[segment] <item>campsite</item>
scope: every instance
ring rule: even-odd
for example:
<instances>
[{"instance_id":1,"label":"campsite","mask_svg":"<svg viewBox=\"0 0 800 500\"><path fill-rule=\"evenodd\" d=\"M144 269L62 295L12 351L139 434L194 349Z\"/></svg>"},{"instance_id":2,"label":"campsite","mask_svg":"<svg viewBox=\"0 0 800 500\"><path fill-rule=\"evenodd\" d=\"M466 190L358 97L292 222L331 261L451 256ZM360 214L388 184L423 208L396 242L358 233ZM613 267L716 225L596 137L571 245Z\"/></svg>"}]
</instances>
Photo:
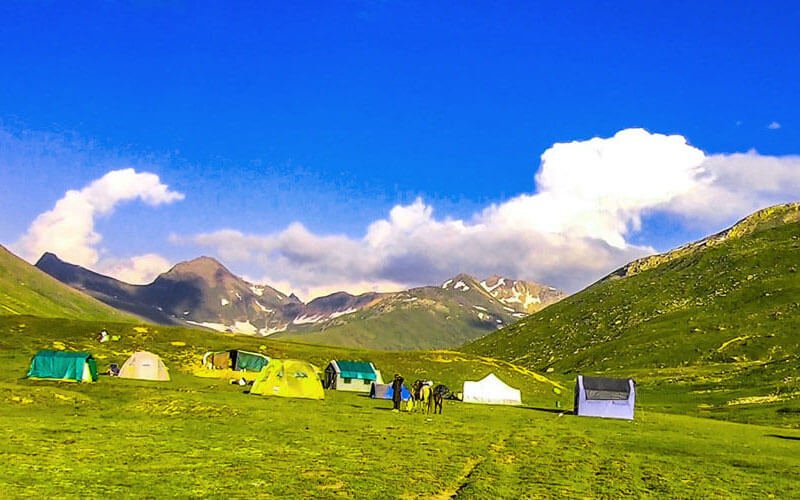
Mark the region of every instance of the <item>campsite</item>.
<instances>
[{"instance_id":1,"label":"campsite","mask_svg":"<svg viewBox=\"0 0 800 500\"><path fill-rule=\"evenodd\" d=\"M570 416L573 377L531 374L505 362L450 351L412 352L365 351L282 342L182 329L21 317L0 318L2 372L0 382L0 436L8 445L0 453L5 464L0 481L21 496L221 496L234 489L256 496L381 498L394 497L474 498L536 496L692 496L702 490L706 496L791 496L800 485L797 475L799 430L781 427L778 420L757 425L694 416L685 410L692 402L689 395L662 390L646 377L637 386L637 414L633 421ZM490 372L522 392L522 406L486 405L446 401L442 416L390 411L391 401L370 398L361 392L326 390L324 400L254 396L225 379L195 376L205 352L226 350L234 341L239 348L276 358L305 359L320 367L333 359L369 359L385 373L405 373L406 379L430 378L454 388L466 380L480 380ZM54 382L23 379L33 353L41 346L54 344L49 332L56 330L66 350L91 349L101 375L112 360L125 361L124 353L147 349L160 355L169 369L171 383L101 376L97 383ZM103 326L121 337L120 342L99 344L92 337ZM721 405L715 418L737 420L733 407ZM767 413L742 417L755 422L769 418Z\"/></svg>"},{"instance_id":2,"label":"campsite","mask_svg":"<svg viewBox=\"0 0 800 500\"><path fill-rule=\"evenodd\" d=\"M0 269L0 500L8 499L501 499L800 499L800 2L591 2L435 2L383 0L291 1L0 0Z\"/></svg>"}]
</instances>

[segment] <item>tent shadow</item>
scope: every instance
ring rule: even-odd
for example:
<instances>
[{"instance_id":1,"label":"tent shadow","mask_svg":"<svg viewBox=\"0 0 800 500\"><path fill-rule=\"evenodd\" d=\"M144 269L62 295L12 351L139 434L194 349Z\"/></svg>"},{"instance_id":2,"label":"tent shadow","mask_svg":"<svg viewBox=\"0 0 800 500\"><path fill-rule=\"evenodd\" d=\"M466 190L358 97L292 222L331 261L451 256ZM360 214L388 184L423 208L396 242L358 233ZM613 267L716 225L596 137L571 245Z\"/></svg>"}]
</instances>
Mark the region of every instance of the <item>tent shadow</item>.
<instances>
[{"instance_id":1,"label":"tent shadow","mask_svg":"<svg viewBox=\"0 0 800 500\"><path fill-rule=\"evenodd\" d=\"M798 436L790 436L775 434L767 434L764 436L787 440L796 440L800 441L800 437Z\"/></svg>"},{"instance_id":2,"label":"tent shadow","mask_svg":"<svg viewBox=\"0 0 800 500\"><path fill-rule=\"evenodd\" d=\"M516 408L528 410L532 410L537 411L549 413L569 415L574 415L574 410L570 410L553 408L527 407L529 406L517 406Z\"/></svg>"}]
</instances>

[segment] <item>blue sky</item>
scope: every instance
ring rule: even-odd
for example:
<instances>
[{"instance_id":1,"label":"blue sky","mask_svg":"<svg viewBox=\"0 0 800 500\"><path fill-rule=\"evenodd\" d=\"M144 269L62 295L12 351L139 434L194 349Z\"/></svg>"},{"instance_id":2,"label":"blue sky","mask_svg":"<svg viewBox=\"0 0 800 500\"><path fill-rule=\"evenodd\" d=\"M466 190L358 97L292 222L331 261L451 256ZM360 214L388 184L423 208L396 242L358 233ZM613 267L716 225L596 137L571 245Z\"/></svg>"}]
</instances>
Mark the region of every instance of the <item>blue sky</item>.
<instances>
[{"instance_id":1,"label":"blue sky","mask_svg":"<svg viewBox=\"0 0 800 500\"><path fill-rule=\"evenodd\" d=\"M719 229L761 205L794 199L798 183L800 6L794 2L411 2L384 1L324 2L83 2L78 7L61 2L2 2L0 10L0 168L0 242L31 259L44 243L33 244L32 223L72 190L82 190L111 171L129 168L154 175L175 195L147 202L138 191L91 216L91 241L73 242L96 251L83 265L125 277L126 259L150 254L149 276L165 265L202 254L218 256L235 272L312 295L329 288L380 289L439 281L454 271L511 273L520 278L546 280L568 289L577 289L634 256L671 247ZM595 203L619 192L589 195L596 210L615 213L597 229L576 230L573 223L522 228L524 244L484 227L491 219L484 211L544 191L533 177L542 170L541 156L555 144L614 137L621 130L642 128L663 136L679 135L710 158L713 169L677 170L676 175L712 179L714 197L705 201L729 207L716 214L702 209L701 192L676 181L673 191L609 207ZM389 215L397 207L423 219L377 243L368 230L378 221L401 224ZM586 192L560 183L548 186L565 203L563 193ZM646 154L634 152L631 158L642 171L653 168ZM569 153L551 161L552 168L565 171ZM748 190L748 176L772 180ZM320 251L357 255L350 263ZM57 236L58 227L40 224L38 229ZM531 211L529 217L538 221L553 214ZM439 232L447 221L467 226ZM560 261L547 254L576 251ZM594 267L579 262L603 254ZM497 252L505 261L480 258Z\"/></svg>"}]
</instances>

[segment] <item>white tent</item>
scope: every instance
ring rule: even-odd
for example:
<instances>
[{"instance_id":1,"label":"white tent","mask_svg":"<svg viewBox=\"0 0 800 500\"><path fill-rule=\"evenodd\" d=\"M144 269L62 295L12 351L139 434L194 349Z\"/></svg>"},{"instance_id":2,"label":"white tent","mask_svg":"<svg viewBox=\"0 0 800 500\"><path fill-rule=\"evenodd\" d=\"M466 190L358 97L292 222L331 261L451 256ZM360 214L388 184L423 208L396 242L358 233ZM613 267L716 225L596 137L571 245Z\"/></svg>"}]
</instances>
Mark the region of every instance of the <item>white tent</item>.
<instances>
[{"instance_id":1,"label":"white tent","mask_svg":"<svg viewBox=\"0 0 800 500\"><path fill-rule=\"evenodd\" d=\"M121 368L118 377L125 378L162 381L169 381L170 377L166 366L158 355L145 351L139 351L131 355Z\"/></svg>"},{"instance_id":2,"label":"white tent","mask_svg":"<svg viewBox=\"0 0 800 500\"><path fill-rule=\"evenodd\" d=\"M466 402L486 404L521 405L521 394L519 390L511 387L503 382L493 374L489 374L483 379L479 381L465 381L463 387L463 401Z\"/></svg>"}]
</instances>

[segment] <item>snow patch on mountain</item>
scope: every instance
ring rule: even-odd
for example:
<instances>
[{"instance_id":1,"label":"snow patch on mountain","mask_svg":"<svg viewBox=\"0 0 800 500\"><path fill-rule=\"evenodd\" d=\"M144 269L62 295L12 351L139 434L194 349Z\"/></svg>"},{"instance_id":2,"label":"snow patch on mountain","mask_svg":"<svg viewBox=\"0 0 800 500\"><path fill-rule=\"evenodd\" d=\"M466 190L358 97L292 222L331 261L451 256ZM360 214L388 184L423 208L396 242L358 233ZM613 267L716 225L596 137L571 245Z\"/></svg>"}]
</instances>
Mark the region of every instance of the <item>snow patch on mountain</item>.
<instances>
[{"instance_id":1,"label":"snow patch on mountain","mask_svg":"<svg viewBox=\"0 0 800 500\"><path fill-rule=\"evenodd\" d=\"M187 323L208 328L216 331L223 332L228 331L229 327L226 325L221 323L205 322L199 322L188 320L187 319Z\"/></svg>"},{"instance_id":2,"label":"snow patch on mountain","mask_svg":"<svg viewBox=\"0 0 800 500\"><path fill-rule=\"evenodd\" d=\"M245 334L254 335L258 333L258 329L248 321L235 321L234 323L233 330L237 333L241 333Z\"/></svg>"},{"instance_id":3,"label":"snow patch on mountain","mask_svg":"<svg viewBox=\"0 0 800 500\"><path fill-rule=\"evenodd\" d=\"M351 314L358 311L358 309L356 308L352 308L341 311L334 312L329 315L329 318L332 319L349 314Z\"/></svg>"},{"instance_id":4,"label":"snow patch on mountain","mask_svg":"<svg viewBox=\"0 0 800 500\"><path fill-rule=\"evenodd\" d=\"M454 286L453 288L457 290L460 290L465 292L469 290L470 290L470 288L467 284L462 281L458 281Z\"/></svg>"},{"instance_id":5,"label":"snow patch on mountain","mask_svg":"<svg viewBox=\"0 0 800 500\"><path fill-rule=\"evenodd\" d=\"M274 313L274 310L266 307L258 301L254 301L255 305L263 312L271 314Z\"/></svg>"},{"instance_id":6,"label":"snow patch on mountain","mask_svg":"<svg viewBox=\"0 0 800 500\"><path fill-rule=\"evenodd\" d=\"M491 294L495 289L504 285L505 283L505 279L503 278L499 278L497 282L494 285L490 286L488 285L486 280L481 280L480 284L484 290L485 290Z\"/></svg>"},{"instance_id":7,"label":"snow patch on mountain","mask_svg":"<svg viewBox=\"0 0 800 500\"><path fill-rule=\"evenodd\" d=\"M317 323L324 320L327 317L323 315L312 315L310 316L302 315L292 319L292 323L297 325L306 324L310 324Z\"/></svg>"},{"instance_id":8,"label":"snow patch on mountain","mask_svg":"<svg viewBox=\"0 0 800 500\"><path fill-rule=\"evenodd\" d=\"M271 327L273 328L266 327L262 329L259 330L259 333L264 336L268 336L277 333L285 331L288 327L288 322L287 324L276 326L278 327Z\"/></svg>"},{"instance_id":9,"label":"snow patch on mountain","mask_svg":"<svg viewBox=\"0 0 800 500\"><path fill-rule=\"evenodd\" d=\"M227 299L223 298L221 298L220 301L221 306L225 306L229 304L230 303Z\"/></svg>"}]
</instances>

